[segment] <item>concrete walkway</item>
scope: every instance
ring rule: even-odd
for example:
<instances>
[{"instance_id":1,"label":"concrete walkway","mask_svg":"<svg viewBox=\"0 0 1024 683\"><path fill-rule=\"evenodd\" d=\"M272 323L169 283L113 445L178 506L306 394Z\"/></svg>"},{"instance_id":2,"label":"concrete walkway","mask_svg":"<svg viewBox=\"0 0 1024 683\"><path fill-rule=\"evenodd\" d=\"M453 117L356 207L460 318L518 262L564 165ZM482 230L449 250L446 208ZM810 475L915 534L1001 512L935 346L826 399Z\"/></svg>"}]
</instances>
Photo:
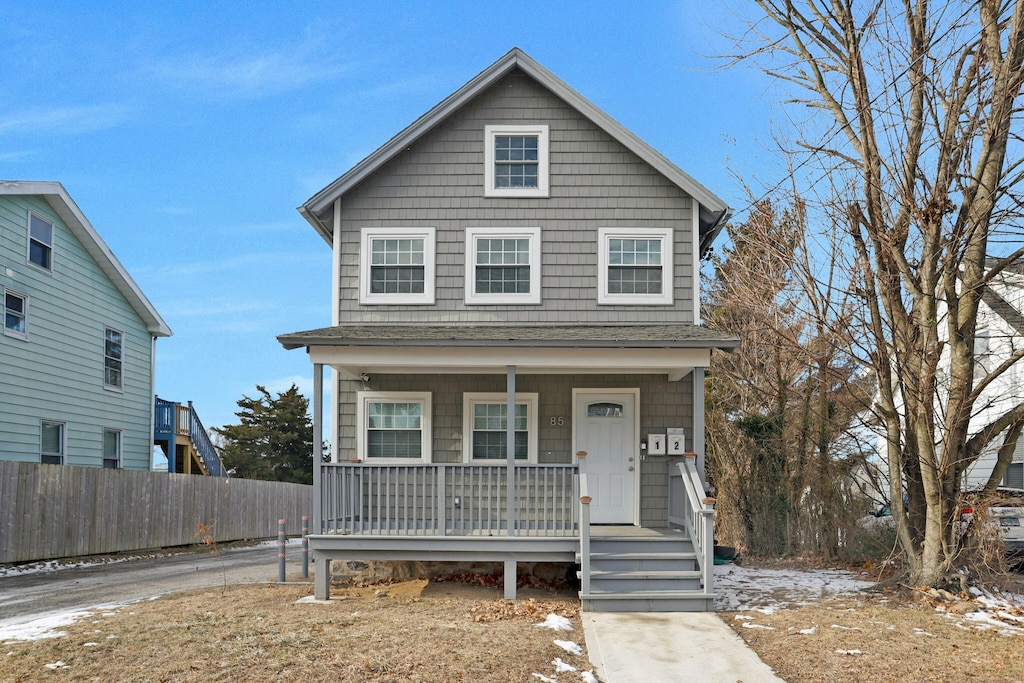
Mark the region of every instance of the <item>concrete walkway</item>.
<instances>
[{"instance_id":1,"label":"concrete walkway","mask_svg":"<svg viewBox=\"0 0 1024 683\"><path fill-rule=\"evenodd\" d=\"M660 683L784 683L732 630L713 613L583 613L582 617L589 656L601 683L638 683L656 681Z\"/></svg>"}]
</instances>

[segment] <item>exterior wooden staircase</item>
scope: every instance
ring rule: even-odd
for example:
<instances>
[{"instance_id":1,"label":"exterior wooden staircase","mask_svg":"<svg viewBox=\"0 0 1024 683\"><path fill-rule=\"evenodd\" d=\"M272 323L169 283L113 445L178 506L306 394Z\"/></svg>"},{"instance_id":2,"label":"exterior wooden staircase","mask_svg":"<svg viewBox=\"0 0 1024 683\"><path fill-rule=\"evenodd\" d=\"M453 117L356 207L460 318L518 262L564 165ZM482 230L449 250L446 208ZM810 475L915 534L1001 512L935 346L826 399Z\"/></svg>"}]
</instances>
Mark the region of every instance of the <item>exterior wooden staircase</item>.
<instances>
[{"instance_id":1,"label":"exterior wooden staircase","mask_svg":"<svg viewBox=\"0 0 1024 683\"><path fill-rule=\"evenodd\" d=\"M713 611L714 595L704 589L702 572L698 569L697 555L687 533L680 529L647 529L636 527L593 527L590 545L590 591L580 595L585 612L672 612Z\"/></svg>"},{"instance_id":2,"label":"exterior wooden staircase","mask_svg":"<svg viewBox=\"0 0 1024 683\"><path fill-rule=\"evenodd\" d=\"M172 473L198 474L208 476L227 477L228 473L224 467L215 448L191 403L181 404L156 398L154 413L154 444L161 447L168 460L168 471Z\"/></svg>"}]
</instances>

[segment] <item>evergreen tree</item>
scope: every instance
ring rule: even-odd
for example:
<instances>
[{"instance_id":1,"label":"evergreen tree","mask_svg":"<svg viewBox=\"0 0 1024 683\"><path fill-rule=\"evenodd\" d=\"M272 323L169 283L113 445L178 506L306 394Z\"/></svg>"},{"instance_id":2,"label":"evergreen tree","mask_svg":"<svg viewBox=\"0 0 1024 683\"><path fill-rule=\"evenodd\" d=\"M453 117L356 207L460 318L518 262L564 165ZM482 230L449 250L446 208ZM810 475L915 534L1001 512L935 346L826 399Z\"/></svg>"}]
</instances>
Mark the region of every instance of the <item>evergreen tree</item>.
<instances>
[{"instance_id":1,"label":"evergreen tree","mask_svg":"<svg viewBox=\"0 0 1024 683\"><path fill-rule=\"evenodd\" d=\"M312 480L312 422L308 412L308 401L294 384L286 391L278 393L276 399L263 386L257 385L258 398L243 397L237 403L240 409L236 413L241 423L213 429L223 439L220 452L223 463L235 476L243 478L310 484Z\"/></svg>"}]
</instances>

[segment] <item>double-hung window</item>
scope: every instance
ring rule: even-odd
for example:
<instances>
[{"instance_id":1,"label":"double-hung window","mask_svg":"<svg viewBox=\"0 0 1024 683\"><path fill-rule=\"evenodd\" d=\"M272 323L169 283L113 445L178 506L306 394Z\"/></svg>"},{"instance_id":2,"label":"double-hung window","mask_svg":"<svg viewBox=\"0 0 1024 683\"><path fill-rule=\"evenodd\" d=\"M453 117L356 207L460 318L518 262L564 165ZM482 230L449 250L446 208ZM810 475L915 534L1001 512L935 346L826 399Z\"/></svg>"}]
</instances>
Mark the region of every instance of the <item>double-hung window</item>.
<instances>
[{"instance_id":1,"label":"double-hung window","mask_svg":"<svg viewBox=\"0 0 1024 683\"><path fill-rule=\"evenodd\" d=\"M357 408L357 449L360 459L375 462L430 462L431 414L431 396L429 392L359 392Z\"/></svg>"},{"instance_id":2,"label":"double-hung window","mask_svg":"<svg viewBox=\"0 0 1024 683\"><path fill-rule=\"evenodd\" d=\"M499 464L507 462L507 442L508 412L507 395L502 393L465 393L463 397L463 443L464 461ZM514 452L516 462L533 463L537 462L537 407L538 393L516 393L514 421Z\"/></svg>"},{"instance_id":3,"label":"double-hung window","mask_svg":"<svg viewBox=\"0 0 1024 683\"><path fill-rule=\"evenodd\" d=\"M28 262L47 271L52 271L53 239L54 227L52 222L41 217L34 213L30 212L29 217L28 244Z\"/></svg>"},{"instance_id":4,"label":"double-hung window","mask_svg":"<svg viewBox=\"0 0 1024 683\"><path fill-rule=\"evenodd\" d=\"M485 127L485 197L547 197L549 193L549 175L548 148L549 128L545 125L494 125Z\"/></svg>"},{"instance_id":5,"label":"double-hung window","mask_svg":"<svg viewBox=\"0 0 1024 683\"><path fill-rule=\"evenodd\" d=\"M123 389L123 333L115 329L107 327L105 331L104 338L104 387L114 389Z\"/></svg>"},{"instance_id":6,"label":"double-hung window","mask_svg":"<svg viewBox=\"0 0 1024 683\"><path fill-rule=\"evenodd\" d=\"M1024 487L1024 462L1012 462L1007 468L1002 484L1004 487L1020 489Z\"/></svg>"},{"instance_id":7,"label":"double-hung window","mask_svg":"<svg viewBox=\"0 0 1024 683\"><path fill-rule=\"evenodd\" d=\"M28 329L27 325L28 311L28 296L9 290L4 290L4 334L27 340Z\"/></svg>"},{"instance_id":8,"label":"double-hung window","mask_svg":"<svg viewBox=\"0 0 1024 683\"><path fill-rule=\"evenodd\" d=\"M434 304L435 238L435 228L365 228L361 232L360 304Z\"/></svg>"},{"instance_id":9,"label":"double-hung window","mask_svg":"<svg viewBox=\"0 0 1024 683\"><path fill-rule=\"evenodd\" d=\"M673 268L673 238L671 229L599 228L598 304L667 305L673 302L672 280Z\"/></svg>"},{"instance_id":10,"label":"double-hung window","mask_svg":"<svg viewBox=\"0 0 1024 683\"><path fill-rule=\"evenodd\" d=\"M466 293L465 300L467 304L540 304L540 228L466 228Z\"/></svg>"},{"instance_id":11,"label":"double-hung window","mask_svg":"<svg viewBox=\"0 0 1024 683\"><path fill-rule=\"evenodd\" d=\"M63 464L65 451L65 423L46 420L41 420L41 463L46 464Z\"/></svg>"},{"instance_id":12,"label":"double-hung window","mask_svg":"<svg viewBox=\"0 0 1024 683\"><path fill-rule=\"evenodd\" d=\"M114 469L121 467L121 453L122 433L120 430L108 429L103 429L103 467Z\"/></svg>"}]
</instances>

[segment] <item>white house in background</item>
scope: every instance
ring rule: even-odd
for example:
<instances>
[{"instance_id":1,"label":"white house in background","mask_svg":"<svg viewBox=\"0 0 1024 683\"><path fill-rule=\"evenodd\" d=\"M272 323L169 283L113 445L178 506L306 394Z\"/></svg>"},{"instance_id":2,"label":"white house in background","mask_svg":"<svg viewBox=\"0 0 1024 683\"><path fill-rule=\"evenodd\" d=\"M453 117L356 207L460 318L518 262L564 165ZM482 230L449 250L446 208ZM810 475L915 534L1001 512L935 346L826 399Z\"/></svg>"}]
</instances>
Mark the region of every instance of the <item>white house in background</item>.
<instances>
[{"instance_id":1,"label":"white house in background","mask_svg":"<svg viewBox=\"0 0 1024 683\"><path fill-rule=\"evenodd\" d=\"M994 278L984 293L979 310L976 338L976 377L980 378L1024 347L1024 260L1019 260ZM1018 361L987 388L978 404L980 409L971 422L979 428L1024 400L1024 359ZM997 452L1002 440L1000 436L966 472L966 484L967 488L978 488L987 482L996 463ZM1011 464L1001 482L1002 486L1024 489L1024 437L1018 439Z\"/></svg>"}]
</instances>

